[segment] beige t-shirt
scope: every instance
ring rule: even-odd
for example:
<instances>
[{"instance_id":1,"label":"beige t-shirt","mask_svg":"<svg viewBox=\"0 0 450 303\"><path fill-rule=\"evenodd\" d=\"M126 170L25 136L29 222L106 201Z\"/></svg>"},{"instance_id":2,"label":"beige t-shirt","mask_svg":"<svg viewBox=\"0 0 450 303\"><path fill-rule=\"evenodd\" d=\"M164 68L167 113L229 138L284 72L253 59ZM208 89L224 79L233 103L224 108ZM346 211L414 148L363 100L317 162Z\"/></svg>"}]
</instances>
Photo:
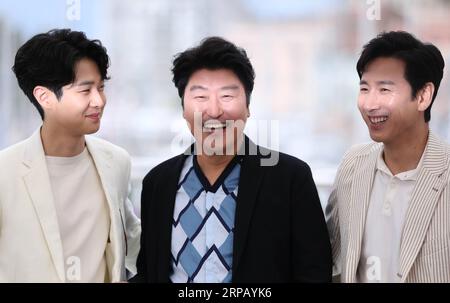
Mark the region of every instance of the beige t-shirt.
<instances>
[{"instance_id":1,"label":"beige t-shirt","mask_svg":"<svg viewBox=\"0 0 450 303\"><path fill-rule=\"evenodd\" d=\"M108 240L110 225L109 210L101 182L94 163L86 147L82 153L74 157L56 157L46 156L46 160L56 209L63 249L66 279L67 282L106 282L107 273L105 251Z\"/></svg>"}]
</instances>

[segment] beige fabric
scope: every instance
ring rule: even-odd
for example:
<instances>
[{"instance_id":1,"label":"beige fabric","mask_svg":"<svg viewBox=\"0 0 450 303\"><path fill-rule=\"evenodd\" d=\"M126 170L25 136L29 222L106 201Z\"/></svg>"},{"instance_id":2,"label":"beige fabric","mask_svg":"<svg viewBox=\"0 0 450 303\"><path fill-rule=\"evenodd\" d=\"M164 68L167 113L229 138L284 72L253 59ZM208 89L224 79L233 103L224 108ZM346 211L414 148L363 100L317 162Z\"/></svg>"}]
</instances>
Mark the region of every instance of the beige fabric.
<instances>
[{"instance_id":1,"label":"beige fabric","mask_svg":"<svg viewBox=\"0 0 450 303\"><path fill-rule=\"evenodd\" d=\"M0 282L66 282L63 248L57 215L39 129L30 138L0 152L0 165L2 169L0 175ZM114 282L126 279L125 266L132 273L136 272L135 262L139 249L140 223L133 212L131 203L127 198L130 169L130 157L124 150L105 141L94 137L86 136L86 145L97 169L108 205L110 222L109 239L106 249L106 259L109 277Z\"/></svg>"},{"instance_id":2,"label":"beige fabric","mask_svg":"<svg viewBox=\"0 0 450 303\"><path fill-rule=\"evenodd\" d=\"M400 282L400 278L397 275L400 264L399 260L401 236L404 221L409 204L416 181L423 162L423 154L416 168L405 172L400 173L394 176L389 169L383 159L383 151L381 150L378 157L375 175L369 203L363 238L362 242L361 255L357 272L357 282Z\"/></svg>"},{"instance_id":3,"label":"beige fabric","mask_svg":"<svg viewBox=\"0 0 450 303\"><path fill-rule=\"evenodd\" d=\"M59 227L65 264L65 272L72 274L66 276L66 282L105 282L106 268L106 262L105 253L110 226L109 212L105 196L95 166L86 147L83 152L73 157L54 157L46 156L46 159Z\"/></svg>"},{"instance_id":4,"label":"beige fabric","mask_svg":"<svg viewBox=\"0 0 450 303\"><path fill-rule=\"evenodd\" d=\"M400 245L399 268L397 275L401 282L450 282L450 209L449 170L450 162L449 157L450 147L431 132L423 156L423 165L418 174L404 222ZM382 148L382 144L370 143L353 147L344 157L337 174L333 189L329 199L326 212L328 225L332 244L335 274L340 274L340 280L344 282L356 282L356 274L361 255L361 248L370 196L376 169L377 158Z\"/></svg>"}]
</instances>

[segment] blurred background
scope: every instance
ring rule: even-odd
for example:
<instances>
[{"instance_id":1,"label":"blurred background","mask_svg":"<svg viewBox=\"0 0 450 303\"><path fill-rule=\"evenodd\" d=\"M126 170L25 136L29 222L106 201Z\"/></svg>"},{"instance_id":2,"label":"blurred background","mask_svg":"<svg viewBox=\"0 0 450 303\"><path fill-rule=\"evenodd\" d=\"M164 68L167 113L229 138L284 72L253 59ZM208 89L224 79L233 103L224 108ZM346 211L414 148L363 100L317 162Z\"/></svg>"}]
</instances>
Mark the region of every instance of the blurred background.
<instances>
[{"instance_id":1,"label":"blurred background","mask_svg":"<svg viewBox=\"0 0 450 303\"><path fill-rule=\"evenodd\" d=\"M450 44L450 0L216 0L0 0L0 150L26 138L41 124L38 112L20 90L11 69L16 51L23 43L34 35L55 28L67 28L84 31L90 39L100 39L111 57L110 80L106 87L108 102L98 135L128 150L133 160L131 198L139 214L141 180L154 165L183 151L187 144L175 144L176 138L189 138L189 131L183 119L180 100L171 80L171 64L174 55L197 44L205 37L215 35L221 36L246 49L256 71L255 86L250 107L251 115L245 132L258 143L257 125L278 125L274 129L279 137L275 146L269 142L258 142L303 159L311 166L320 194L322 205L326 204L335 173L344 153L351 145L370 140L366 127L359 114L356 104L359 82L355 66L363 45L383 30L407 30L420 39L435 44L441 51L447 63L438 96L433 106L431 126L436 133L450 143L450 87L449 80Z\"/></svg>"}]
</instances>

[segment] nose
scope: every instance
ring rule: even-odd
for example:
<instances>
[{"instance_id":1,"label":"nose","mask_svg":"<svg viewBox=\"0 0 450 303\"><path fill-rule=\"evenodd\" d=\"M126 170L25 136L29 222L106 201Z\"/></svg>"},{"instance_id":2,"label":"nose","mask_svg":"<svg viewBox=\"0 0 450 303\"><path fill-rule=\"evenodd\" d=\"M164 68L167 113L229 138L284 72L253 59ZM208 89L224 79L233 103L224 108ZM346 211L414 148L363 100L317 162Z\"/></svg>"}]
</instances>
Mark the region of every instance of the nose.
<instances>
[{"instance_id":1,"label":"nose","mask_svg":"<svg viewBox=\"0 0 450 303\"><path fill-rule=\"evenodd\" d=\"M363 95L360 96L363 109L367 112L369 112L380 109L380 100L378 96L375 92L370 92L370 93Z\"/></svg>"},{"instance_id":2,"label":"nose","mask_svg":"<svg viewBox=\"0 0 450 303\"><path fill-rule=\"evenodd\" d=\"M91 101L91 106L94 107L103 108L106 102L103 92L97 91L99 90L94 90L92 94Z\"/></svg>"},{"instance_id":3,"label":"nose","mask_svg":"<svg viewBox=\"0 0 450 303\"><path fill-rule=\"evenodd\" d=\"M221 104L217 97L212 97L208 102L208 104L206 112L209 117L215 119L219 118L223 113L222 105Z\"/></svg>"}]
</instances>

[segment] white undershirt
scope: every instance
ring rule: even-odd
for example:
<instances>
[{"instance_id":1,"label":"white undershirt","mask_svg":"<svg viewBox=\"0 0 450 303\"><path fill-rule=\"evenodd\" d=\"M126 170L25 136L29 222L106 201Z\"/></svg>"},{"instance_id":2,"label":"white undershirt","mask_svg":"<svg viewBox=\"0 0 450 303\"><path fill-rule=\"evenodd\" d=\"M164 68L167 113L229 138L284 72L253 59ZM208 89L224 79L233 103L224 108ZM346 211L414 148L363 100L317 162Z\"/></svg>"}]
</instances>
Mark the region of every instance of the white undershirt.
<instances>
[{"instance_id":1,"label":"white undershirt","mask_svg":"<svg viewBox=\"0 0 450 303\"><path fill-rule=\"evenodd\" d=\"M74 157L55 157L45 156L50 177L50 182L53 194L62 242L66 277L67 282L104 282L107 275L105 252L109 234L110 221L107 203L95 165L86 147L82 153Z\"/></svg>"},{"instance_id":2,"label":"white undershirt","mask_svg":"<svg viewBox=\"0 0 450 303\"><path fill-rule=\"evenodd\" d=\"M400 252L401 236L404 222L413 191L422 163L423 154L418 166L415 169L397 174L394 177L382 158L383 152L381 150L377 162L377 166L366 219L365 228L362 244L360 260L357 273L357 282L374 282L391 283L400 282L398 275L400 262L399 257Z\"/></svg>"}]
</instances>

